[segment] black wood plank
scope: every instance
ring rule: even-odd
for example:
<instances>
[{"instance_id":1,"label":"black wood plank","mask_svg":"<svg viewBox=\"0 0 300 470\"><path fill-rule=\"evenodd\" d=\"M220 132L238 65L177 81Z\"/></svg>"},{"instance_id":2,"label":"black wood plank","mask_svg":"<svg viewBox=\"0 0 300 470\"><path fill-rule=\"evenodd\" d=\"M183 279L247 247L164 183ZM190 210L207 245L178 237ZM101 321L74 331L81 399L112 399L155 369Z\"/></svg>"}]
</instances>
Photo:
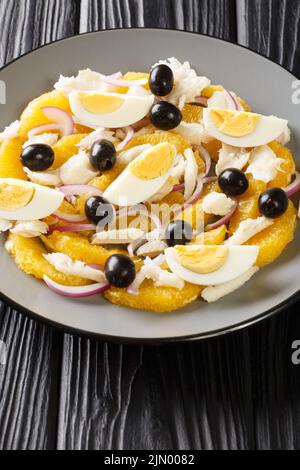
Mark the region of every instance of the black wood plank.
<instances>
[{"instance_id":1,"label":"black wood plank","mask_svg":"<svg viewBox=\"0 0 300 470\"><path fill-rule=\"evenodd\" d=\"M56 444L58 393L60 374L62 335L21 315L1 303L0 312L0 338L7 346L7 362L5 366L0 366L0 449L54 449Z\"/></svg>"},{"instance_id":2,"label":"black wood plank","mask_svg":"<svg viewBox=\"0 0 300 470\"><path fill-rule=\"evenodd\" d=\"M81 0L81 13L80 32L95 31L100 29L130 27L156 27L178 29L205 33L232 40L236 39L236 15L235 0Z\"/></svg>"},{"instance_id":3,"label":"black wood plank","mask_svg":"<svg viewBox=\"0 0 300 470\"><path fill-rule=\"evenodd\" d=\"M275 61L283 65L300 77L300 49L299 45L300 37L299 25L300 17L300 4L299 0L237 0L238 24L239 39L241 43L265 55Z\"/></svg>"},{"instance_id":4,"label":"black wood plank","mask_svg":"<svg viewBox=\"0 0 300 470\"><path fill-rule=\"evenodd\" d=\"M47 449L56 447L58 396L61 363L62 335L17 313L0 301L0 339L7 344L8 360L6 366L0 368L0 449ZM0 66L16 57L44 43L74 34L77 22L75 4L72 0L0 0L0 29L1 33L0 50Z\"/></svg>"},{"instance_id":5,"label":"black wood plank","mask_svg":"<svg viewBox=\"0 0 300 470\"><path fill-rule=\"evenodd\" d=\"M299 404L300 384L300 369L291 364L290 355L290 349L292 342L300 337L300 323L299 318L300 302L289 311L282 314L279 319L268 322L269 328L264 327L260 329L260 335L254 343L253 356L257 365L254 378L256 405L256 414L255 427L257 448L289 449L293 448L300 449L300 408ZM299 44L299 30L300 4L299 0L237 0L238 42L268 57L284 66L300 77Z\"/></svg>"}]
</instances>

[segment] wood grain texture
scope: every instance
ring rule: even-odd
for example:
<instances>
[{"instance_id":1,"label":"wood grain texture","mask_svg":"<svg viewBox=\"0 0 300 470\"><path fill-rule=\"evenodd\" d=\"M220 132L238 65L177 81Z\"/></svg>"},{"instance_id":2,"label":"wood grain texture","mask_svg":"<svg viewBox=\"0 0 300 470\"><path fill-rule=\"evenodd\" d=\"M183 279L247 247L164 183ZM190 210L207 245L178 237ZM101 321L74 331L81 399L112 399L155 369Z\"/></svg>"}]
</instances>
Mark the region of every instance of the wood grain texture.
<instances>
[{"instance_id":1,"label":"wood grain texture","mask_svg":"<svg viewBox=\"0 0 300 470\"><path fill-rule=\"evenodd\" d=\"M62 336L58 333L21 315L1 303L0 310L0 339L6 343L8 353L6 366L0 367L0 449L50 449L56 447L56 440L58 397L57 393L60 376L60 366L62 342Z\"/></svg>"},{"instance_id":2,"label":"wood grain texture","mask_svg":"<svg viewBox=\"0 0 300 470\"><path fill-rule=\"evenodd\" d=\"M235 0L81 0L81 9L80 32L95 31L101 29L129 27L156 27L178 29L184 29L188 31L200 32L234 40L236 36Z\"/></svg>"},{"instance_id":3,"label":"wood grain texture","mask_svg":"<svg viewBox=\"0 0 300 470\"><path fill-rule=\"evenodd\" d=\"M300 50L299 46L300 34L299 28L300 12L300 0L237 0L237 10L239 19L238 28L239 42L263 54L284 66L300 77Z\"/></svg>"},{"instance_id":4,"label":"wood grain texture","mask_svg":"<svg viewBox=\"0 0 300 470\"><path fill-rule=\"evenodd\" d=\"M0 449L47 449L56 447L58 395L61 361L61 354L63 335L31 320L19 314L0 301L0 339L6 343L8 351L8 361L5 367L0 368ZM24 0L20 1L10 0L0 0L0 29L1 33L0 50L0 62L1 66L22 54L47 42L69 36L77 32L75 18L74 2L70 0Z\"/></svg>"},{"instance_id":5,"label":"wood grain texture","mask_svg":"<svg viewBox=\"0 0 300 470\"><path fill-rule=\"evenodd\" d=\"M229 336L187 345L143 348L108 344L58 333L24 317L1 303L0 312L0 338L8 345L8 363L0 372L0 449L43 449L56 447L60 449L274 449L300 449L300 369L291 364L291 343L300 337L300 304L262 324ZM0 60L1 64L43 43L82 32L119 27L169 27L207 33L246 44L297 71L298 48L294 47L297 36L298 0L171 0L0 0Z\"/></svg>"}]
</instances>

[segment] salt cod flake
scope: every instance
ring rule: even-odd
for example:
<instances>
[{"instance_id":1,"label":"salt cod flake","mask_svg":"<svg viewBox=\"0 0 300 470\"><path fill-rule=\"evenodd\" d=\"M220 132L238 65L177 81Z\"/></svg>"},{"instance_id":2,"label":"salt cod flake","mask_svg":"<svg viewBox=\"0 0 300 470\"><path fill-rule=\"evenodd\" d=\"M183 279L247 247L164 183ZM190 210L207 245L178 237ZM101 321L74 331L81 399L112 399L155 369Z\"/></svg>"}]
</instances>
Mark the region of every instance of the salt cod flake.
<instances>
[{"instance_id":1,"label":"salt cod flake","mask_svg":"<svg viewBox=\"0 0 300 470\"><path fill-rule=\"evenodd\" d=\"M224 216L228 214L231 210L235 204L233 200L222 193L212 192L205 197L203 201L203 211L209 214L220 216Z\"/></svg>"},{"instance_id":2,"label":"salt cod flake","mask_svg":"<svg viewBox=\"0 0 300 470\"><path fill-rule=\"evenodd\" d=\"M25 238L35 238L48 233L49 228L47 224L41 221L36 220L38 221L24 221L16 222L15 226L11 229L11 233L19 235Z\"/></svg>"},{"instance_id":3,"label":"salt cod flake","mask_svg":"<svg viewBox=\"0 0 300 470\"><path fill-rule=\"evenodd\" d=\"M265 217L260 217L256 219L248 219L240 223L238 228L231 238L227 240L226 244L231 245L242 245L259 233L273 225L274 221Z\"/></svg>"},{"instance_id":4,"label":"salt cod flake","mask_svg":"<svg viewBox=\"0 0 300 470\"><path fill-rule=\"evenodd\" d=\"M241 287L247 282L258 272L259 268L254 266L244 274L237 279L228 282L217 286L211 286L204 289L201 295L203 299L210 303L217 301L227 295L237 290Z\"/></svg>"},{"instance_id":5,"label":"salt cod flake","mask_svg":"<svg viewBox=\"0 0 300 470\"><path fill-rule=\"evenodd\" d=\"M60 169L60 178L65 185L72 184L86 184L99 174L91 165L88 156L86 152L82 150L79 150L78 154L70 158Z\"/></svg>"},{"instance_id":6,"label":"salt cod flake","mask_svg":"<svg viewBox=\"0 0 300 470\"><path fill-rule=\"evenodd\" d=\"M101 283L105 281L105 276L103 272L97 269L92 268L87 265L83 262L79 261L74 261L66 255L62 253L54 253L50 254L43 254L44 258L58 271L66 275L71 275L80 277L86 279Z\"/></svg>"},{"instance_id":7,"label":"salt cod flake","mask_svg":"<svg viewBox=\"0 0 300 470\"><path fill-rule=\"evenodd\" d=\"M210 85L211 81L205 77L198 76L194 69L192 69L189 62L182 63L173 57L162 61L155 65L163 64L168 65L174 73L174 87L170 94L165 99L181 109L184 107L185 103L193 102L197 96L201 95L202 90Z\"/></svg>"}]
</instances>

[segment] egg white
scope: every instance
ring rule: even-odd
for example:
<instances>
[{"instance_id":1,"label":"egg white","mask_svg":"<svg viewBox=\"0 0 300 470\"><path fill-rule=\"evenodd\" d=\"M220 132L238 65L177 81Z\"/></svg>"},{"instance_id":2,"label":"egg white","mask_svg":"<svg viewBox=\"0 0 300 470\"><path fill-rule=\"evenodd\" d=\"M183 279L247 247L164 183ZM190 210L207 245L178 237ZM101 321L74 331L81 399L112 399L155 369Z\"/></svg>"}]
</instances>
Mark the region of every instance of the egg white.
<instances>
[{"instance_id":1,"label":"egg white","mask_svg":"<svg viewBox=\"0 0 300 470\"><path fill-rule=\"evenodd\" d=\"M162 188L171 174L172 168L163 176L150 180L143 180L138 178L132 174L129 167L124 170L124 171L108 188L104 193L103 197L112 204L125 207L136 205L149 199Z\"/></svg>"},{"instance_id":2,"label":"egg white","mask_svg":"<svg viewBox=\"0 0 300 470\"><path fill-rule=\"evenodd\" d=\"M114 112L105 114L97 114L90 112L82 106L80 99L80 92L72 92L69 97L70 105L73 113L76 117L78 119L88 126L96 126L108 128L116 128L128 126L137 122L145 117L149 113L150 109L154 102L154 95L138 96L124 94L108 93L98 93L101 95L105 95L120 98L124 100L123 104ZM85 93L95 95L95 92Z\"/></svg>"},{"instance_id":3,"label":"egg white","mask_svg":"<svg viewBox=\"0 0 300 470\"><path fill-rule=\"evenodd\" d=\"M235 147L256 147L268 144L279 137L287 127L289 121L273 116L265 116L261 115L261 118L255 130L250 134L240 137L233 137L225 134L218 130L211 117L211 112L221 110L220 108L209 108L205 109L204 108L203 119L205 129L209 135L225 144Z\"/></svg>"},{"instance_id":4,"label":"egg white","mask_svg":"<svg viewBox=\"0 0 300 470\"><path fill-rule=\"evenodd\" d=\"M174 248L169 248L165 250L166 261L172 272L187 282L198 285L207 286L216 286L233 280L244 274L246 272L255 264L259 253L259 246L230 246L229 249L228 256L223 266L218 270L214 272L206 274L198 274L182 266L176 258Z\"/></svg>"},{"instance_id":5,"label":"egg white","mask_svg":"<svg viewBox=\"0 0 300 470\"><path fill-rule=\"evenodd\" d=\"M10 178L0 179L0 183L6 183L11 184L18 183L24 186L29 186L35 188L34 196L27 206L13 211L0 209L0 219L19 221L38 220L47 217L55 212L61 205L64 199L63 193L52 189L29 182Z\"/></svg>"}]
</instances>

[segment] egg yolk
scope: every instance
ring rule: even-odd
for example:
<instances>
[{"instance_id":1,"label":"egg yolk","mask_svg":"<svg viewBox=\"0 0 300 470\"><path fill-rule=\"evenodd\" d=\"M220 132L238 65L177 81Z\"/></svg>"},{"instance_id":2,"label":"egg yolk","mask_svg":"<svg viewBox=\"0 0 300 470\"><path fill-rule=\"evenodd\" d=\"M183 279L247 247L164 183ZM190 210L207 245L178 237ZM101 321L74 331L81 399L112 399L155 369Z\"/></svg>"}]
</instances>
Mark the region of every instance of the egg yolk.
<instances>
[{"instance_id":1,"label":"egg yolk","mask_svg":"<svg viewBox=\"0 0 300 470\"><path fill-rule=\"evenodd\" d=\"M84 109L94 114L110 114L116 111L121 107L124 102L124 98L111 94L101 94L97 93L93 94L79 93L79 99Z\"/></svg>"},{"instance_id":2,"label":"egg yolk","mask_svg":"<svg viewBox=\"0 0 300 470\"><path fill-rule=\"evenodd\" d=\"M232 137L242 137L251 134L256 128L261 118L258 114L242 112L227 110L217 109L219 110L211 110L211 117L217 129L224 134L228 135Z\"/></svg>"},{"instance_id":3,"label":"egg yolk","mask_svg":"<svg viewBox=\"0 0 300 470\"><path fill-rule=\"evenodd\" d=\"M178 246L174 248L175 256L178 262L184 267L195 273L200 274L208 274L216 271L221 268L224 264L227 258L228 254L228 247L224 245L216 246L204 246L194 246Z\"/></svg>"},{"instance_id":4,"label":"egg yolk","mask_svg":"<svg viewBox=\"0 0 300 470\"><path fill-rule=\"evenodd\" d=\"M134 176L140 179L145 180L150 180L158 178L166 174L170 169L173 164L176 153L176 148L168 143L162 143L144 152L135 160L130 164L130 169Z\"/></svg>"},{"instance_id":5,"label":"egg yolk","mask_svg":"<svg viewBox=\"0 0 300 470\"><path fill-rule=\"evenodd\" d=\"M29 204L33 197L35 191L33 187L17 184L5 183L0 184L0 210L6 210L10 211L17 210L23 208Z\"/></svg>"}]
</instances>

